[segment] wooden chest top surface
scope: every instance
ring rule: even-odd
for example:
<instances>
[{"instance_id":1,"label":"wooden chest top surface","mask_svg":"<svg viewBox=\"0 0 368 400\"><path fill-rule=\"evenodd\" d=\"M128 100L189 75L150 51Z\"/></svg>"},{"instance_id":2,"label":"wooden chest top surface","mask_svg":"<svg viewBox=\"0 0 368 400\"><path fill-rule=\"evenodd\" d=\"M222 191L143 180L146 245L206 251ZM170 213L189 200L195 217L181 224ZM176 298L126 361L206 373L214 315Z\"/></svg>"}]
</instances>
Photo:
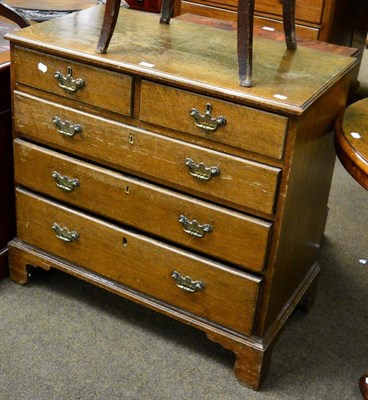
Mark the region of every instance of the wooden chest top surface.
<instances>
[{"instance_id":1,"label":"wooden chest top surface","mask_svg":"<svg viewBox=\"0 0 368 400\"><path fill-rule=\"evenodd\" d=\"M255 38L253 63L254 73L254 88L244 88L239 85L236 46L236 33L173 19L170 26L159 24L159 15L131 10L121 9L119 19L107 54L99 54L95 52L102 23L104 6L97 6L55 20L36 25L8 35L9 39L17 43L116 70L132 73L137 73L143 77L212 95L234 100L237 102L287 113L300 114L316 99L344 75L353 68L356 62L354 58L318 51L300 46L296 52L287 51L284 43L280 43L262 38Z\"/></svg>"}]
</instances>

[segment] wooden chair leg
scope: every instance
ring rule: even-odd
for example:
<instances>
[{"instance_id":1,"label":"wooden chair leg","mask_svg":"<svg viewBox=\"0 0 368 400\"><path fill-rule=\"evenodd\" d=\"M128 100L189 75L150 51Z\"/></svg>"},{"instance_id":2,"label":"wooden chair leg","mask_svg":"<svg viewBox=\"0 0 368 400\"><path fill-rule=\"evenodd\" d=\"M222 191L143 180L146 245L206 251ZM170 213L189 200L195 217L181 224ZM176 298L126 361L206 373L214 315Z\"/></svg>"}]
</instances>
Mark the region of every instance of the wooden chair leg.
<instances>
[{"instance_id":1,"label":"wooden chair leg","mask_svg":"<svg viewBox=\"0 0 368 400\"><path fill-rule=\"evenodd\" d=\"M119 13L120 7L120 0L107 0L106 2L103 22L100 35L98 44L95 52L102 53L106 53L108 47L113 33L115 28Z\"/></svg>"},{"instance_id":2,"label":"wooden chair leg","mask_svg":"<svg viewBox=\"0 0 368 400\"><path fill-rule=\"evenodd\" d=\"M163 0L161 10L161 14L160 23L163 24L169 24L174 11L175 1L176 0Z\"/></svg>"},{"instance_id":3,"label":"wooden chair leg","mask_svg":"<svg viewBox=\"0 0 368 400\"><path fill-rule=\"evenodd\" d=\"M239 82L241 86L250 87L253 85L252 78L252 64L253 42L253 20L255 0L239 0L238 5L238 12L237 43L238 62L239 74Z\"/></svg>"},{"instance_id":4,"label":"wooden chair leg","mask_svg":"<svg viewBox=\"0 0 368 400\"><path fill-rule=\"evenodd\" d=\"M12 8L7 5L0 2L0 16L3 16L8 19L16 23L19 27L23 28L29 26L30 24L26 18Z\"/></svg>"},{"instance_id":5,"label":"wooden chair leg","mask_svg":"<svg viewBox=\"0 0 368 400\"><path fill-rule=\"evenodd\" d=\"M292 50L296 50L297 46L296 36L295 29L295 0L283 0L283 22L286 44L288 49Z\"/></svg>"},{"instance_id":6,"label":"wooden chair leg","mask_svg":"<svg viewBox=\"0 0 368 400\"><path fill-rule=\"evenodd\" d=\"M255 0L239 0L238 7L237 51L239 74L239 85L250 88L253 84L252 74L253 44L253 21ZM117 22L120 6L120 0L107 0L106 3L103 23L98 44L96 50L99 53L106 53L108 47ZM283 0L283 12L284 28L287 48L293 50L297 48L295 29L295 0ZM160 23L165 24L169 24L174 10L175 0L163 0Z\"/></svg>"}]
</instances>

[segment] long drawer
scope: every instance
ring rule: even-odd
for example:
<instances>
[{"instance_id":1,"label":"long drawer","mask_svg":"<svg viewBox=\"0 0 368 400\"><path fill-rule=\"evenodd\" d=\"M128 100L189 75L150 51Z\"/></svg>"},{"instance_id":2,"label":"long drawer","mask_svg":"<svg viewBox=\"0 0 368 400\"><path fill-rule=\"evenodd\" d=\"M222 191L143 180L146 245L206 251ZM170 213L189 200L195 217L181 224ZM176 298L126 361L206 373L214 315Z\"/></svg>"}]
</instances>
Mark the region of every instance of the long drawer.
<instances>
[{"instance_id":1,"label":"long drawer","mask_svg":"<svg viewBox=\"0 0 368 400\"><path fill-rule=\"evenodd\" d=\"M58 57L23 48L17 47L14 56L14 75L16 82L58 95L74 100L102 108L125 115L130 116L132 112L132 100L133 78L127 75L105 70Z\"/></svg>"},{"instance_id":2,"label":"long drawer","mask_svg":"<svg viewBox=\"0 0 368 400\"><path fill-rule=\"evenodd\" d=\"M185 21L194 19L193 14L195 15L197 20L198 16L204 16L212 19L216 19L220 27L227 26L223 29L230 29L227 25L227 21L237 21L237 12L235 11L235 7L225 5L221 2L217 4L215 0L212 5L208 1L186 0L181 0L181 14L178 18ZM254 30L261 34L261 35L271 39L275 39L281 35L283 31L283 22L276 16L272 18L257 16L254 17ZM301 38L309 40L318 40L319 34L319 28L298 24L295 26L297 38ZM223 20L226 20L225 24L221 25Z\"/></svg>"},{"instance_id":3,"label":"long drawer","mask_svg":"<svg viewBox=\"0 0 368 400\"><path fill-rule=\"evenodd\" d=\"M252 331L261 279L253 276L230 269L222 265L177 249L121 228L52 202L19 188L16 192L17 216L17 227L19 239L119 283L162 301L239 332L249 335Z\"/></svg>"},{"instance_id":4,"label":"long drawer","mask_svg":"<svg viewBox=\"0 0 368 400\"><path fill-rule=\"evenodd\" d=\"M20 139L14 139L15 183L65 202L161 237L187 247L255 271L261 271L264 267L271 228L270 223L203 202L138 180L58 153Z\"/></svg>"},{"instance_id":5,"label":"long drawer","mask_svg":"<svg viewBox=\"0 0 368 400\"><path fill-rule=\"evenodd\" d=\"M181 131L213 141L279 159L283 157L284 147L288 118L286 117L197 94L146 81L142 81L139 118L144 121L175 130ZM209 104L211 109L206 109Z\"/></svg>"},{"instance_id":6,"label":"long drawer","mask_svg":"<svg viewBox=\"0 0 368 400\"><path fill-rule=\"evenodd\" d=\"M322 16L324 9L324 2L333 2L329 0L297 0L295 6L295 16L299 23L302 21L317 24L321 23ZM264 13L273 15L277 18L282 19L282 6L283 0L255 0L255 14ZM207 6L208 8L217 7L221 9L228 9L236 12L238 5L237 0L191 0L190 3L198 4L203 7ZM214 18L220 18L216 11L207 16ZM189 11L186 4L181 11L182 13L192 11L190 8Z\"/></svg>"},{"instance_id":7,"label":"long drawer","mask_svg":"<svg viewBox=\"0 0 368 400\"><path fill-rule=\"evenodd\" d=\"M317 24L321 22L324 5L325 0L297 0L295 7L295 15L298 20L305 21ZM256 12L263 12L277 15L282 16L282 6L283 0L255 0L255 6ZM223 0L226 1L234 1L232 0Z\"/></svg>"},{"instance_id":8,"label":"long drawer","mask_svg":"<svg viewBox=\"0 0 368 400\"><path fill-rule=\"evenodd\" d=\"M14 95L15 129L19 135L86 158L96 160L105 164L185 191L198 196L238 208L252 209L268 214L273 214L280 171L280 169L272 167L186 143L127 125L101 118L28 95L17 92Z\"/></svg>"}]
</instances>

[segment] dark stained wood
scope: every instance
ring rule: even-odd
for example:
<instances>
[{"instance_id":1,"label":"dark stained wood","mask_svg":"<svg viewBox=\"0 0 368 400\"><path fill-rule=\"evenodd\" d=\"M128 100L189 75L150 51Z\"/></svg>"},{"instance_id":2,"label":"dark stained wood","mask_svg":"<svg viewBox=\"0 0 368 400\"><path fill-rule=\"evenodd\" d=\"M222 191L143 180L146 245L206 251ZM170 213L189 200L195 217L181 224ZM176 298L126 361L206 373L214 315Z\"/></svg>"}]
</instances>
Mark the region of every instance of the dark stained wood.
<instances>
[{"instance_id":1,"label":"dark stained wood","mask_svg":"<svg viewBox=\"0 0 368 400\"><path fill-rule=\"evenodd\" d=\"M364 400L368 400L368 374L365 374L360 378L359 385L360 390Z\"/></svg>"},{"instance_id":2,"label":"dark stained wood","mask_svg":"<svg viewBox=\"0 0 368 400\"><path fill-rule=\"evenodd\" d=\"M144 11L151 12L160 13L161 11L162 0L128 0L127 3L131 9L139 10Z\"/></svg>"},{"instance_id":3,"label":"dark stained wood","mask_svg":"<svg viewBox=\"0 0 368 400\"><path fill-rule=\"evenodd\" d=\"M6 4L2 2L0 2L0 16L4 17L14 22L19 26L22 28L30 25L28 21L19 13L15 10L10 7Z\"/></svg>"},{"instance_id":4,"label":"dark stained wood","mask_svg":"<svg viewBox=\"0 0 368 400\"><path fill-rule=\"evenodd\" d=\"M237 30L237 51L239 75L239 84L245 87L249 87L253 86L253 30L254 0L239 0L238 5Z\"/></svg>"},{"instance_id":5,"label":"dark stained wood","mask_svg":"<svg viewBox=\"0 0 368 400\"><path fill-rule=\"evenodd\" d=\"M297 41L295 29L295 0L291 0L287 1L283 1L283 22L287 48L291 50L296 50L297 46Z\"/></svg>"},{"instance_id":6,"label":"dark stained wood","mask_svg":"<svg viewBox=\"0 0 368 400\"><path fill-rule=\"evenodd\" d=\"M368 191L368 97L351 105L341 114L335 125L335 145L338 156L345 168L354 178L358 182Z\"/></svg>"},{"instance_id":7,"label":"dark stained wood","mask_svg":"<svg viewBox=\"0 0 368 400\"><path fill-rule=\"evenodd\" d=\"M2 112L0 112L0 148L1 152L0 163L0 187L1 191L0 202L0 249L4 248L9 240L14 236L14 216L13 195L12 191L13 185L13 168L12 145L11 124L10 99L10 94L5 92L5 96L2 94L0 103ZM0 70L0 81L3 88L9 88L9 69L5 70Z\"/></svg>"},{"instance_id":8,"label":"dark stained wood","mask_svg":"<svg viewBox=\"0 0 368 400\"><path fill-rule=\"evenodd\" d=\"M96 54L95 49L103 16L103 7L97 7L10 35L14 60L20 54L36 54L35 60L22 70L21 62L12 62L13 76L18 217L18 237L10 243L10 275L15 282L26 283L29 265L60 269L203 330L210 338L236 353L235 374L245 384L257 390L266 374L274 345L294 309L313 293L319 273L318 254L327 214L327 202L335 156L331 131L337 116L345 106L349 85L349 74L357 63L352 58L302 47L290 53L283 43L255 37L254 48L256 53L254 77L258 84L251 88L240 87L237 80L236 33L173 19L169 27L159 23L159 15L121 9L108 54ZM169 233L177 228L177 209L190 204L199 223L216 215L229 232L225 247L240 248L235 239L241 226L254 237L242 241L254 247L255 260L250 258L251 248L244 252L243 261L222 250L206 249L193 244L197 238L171 239ZM89 96L57 93L37 77L38 63L50 58L54 64L45 80L52 77L58 64L78 66L78 75L93 68L88 83L90 93L112 74L129 77L131 89L105 95L106 105L92 101ZM192 100L212 104L215 117L224 113L229 122L212 132L197 134L190 122L191 106L203 111L203 104L190 105ZM81 179L81 184L74 192L61 194L50 179L55 165L70 177ZM173 266L183 275L206 283L204 290L187 293L173 285ZM215 175L209 181L199 181L188 173L187 157L212 167ZM56 132L53 122L55 116L81 125L83 130L71 138ZM67 243L55 237L52 227L55 222L79 233L78 240ZM117 112L110 106L115 102L129 104L130 113ZM121 196L134 196L139 205L136 210L132 203L125 209ZM30 161L40 173L33 181L25 167ZM150 211L166 223L164 228L157 220L149 221ZM92 201L86 201L99 185L102 189ZM91 259L92 248L97 256Z\"/></svg>"},{"instance_id":9,"label":"dark stained wood","mask_svg":"<svg viewBox=\"0 0 368 400\"><path fill-rule=\"evenodd\" d=\"M97 52L102 54L106 53L111 40L112 36L114 32L119 13L120 7L120 0L114 0L112 1L107 1L105 7L105 12L100 35L96 49Z\"/></svg>"},{"instance_id":10,"label":"dark stained wood","mask_svg":"<svg viewBox=\"0 0 368 400\"><path fill-rule=\"evenodd\" d=\"M174 11L175 4L175 0L163 0L162 3L162 7L160 21L161 24L169 24Z\"/></svg>"},{"instance_id":11,"label":"dark stained wood","mask_svg":"<svg viewBox=\"0 0 368 400\"><path fill-rule=\"evenodd\" d=\"M0 104L0 200L0 279L8 274L8 253L7 244L15 235L15 217L14 202L12 142L11 104L10 87L10 55L8 50L8 42L5 47L1 37L0 44L0 85L1 89ZM18 27L13 21L0 17L0 22L1 34ZM19 21L19 16L0 3L0 15L8 17L22 24L24 21Z\"/></svg>"}]
</instances>

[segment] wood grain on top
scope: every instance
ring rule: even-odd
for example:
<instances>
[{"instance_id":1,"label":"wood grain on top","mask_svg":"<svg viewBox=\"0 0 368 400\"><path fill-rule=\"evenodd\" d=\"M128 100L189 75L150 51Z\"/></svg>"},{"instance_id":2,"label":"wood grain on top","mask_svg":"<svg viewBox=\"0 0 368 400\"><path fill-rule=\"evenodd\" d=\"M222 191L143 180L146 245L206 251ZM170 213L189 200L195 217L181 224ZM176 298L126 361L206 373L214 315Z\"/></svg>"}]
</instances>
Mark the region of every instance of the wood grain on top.
<instances>
[{"instance_id":1,"label":"wood grain on top","mask_svg":"<svg viewBox=\"0 0 368 400\"><path fill-rule=\"evenodd\" d=\"M42 49L79 60L131 73L138 72L143 76L190 89L199 90L212 95L230 96L237 101L285 112L300 114L312 101L323 93L356 64L355 59L299 46L298 51L288 51L283 43L256 37L254 45L254 88L239 87L236 45L236 32L232 32L173 19L170 25L159 24L159 15L131 10L121 9L119 19L107 54L99 54L95 52L101 28L104 6L97 6L51 21L30 27L16 33L11 33L7 36L16 42Z\"/></svg>"}]
</instances>

